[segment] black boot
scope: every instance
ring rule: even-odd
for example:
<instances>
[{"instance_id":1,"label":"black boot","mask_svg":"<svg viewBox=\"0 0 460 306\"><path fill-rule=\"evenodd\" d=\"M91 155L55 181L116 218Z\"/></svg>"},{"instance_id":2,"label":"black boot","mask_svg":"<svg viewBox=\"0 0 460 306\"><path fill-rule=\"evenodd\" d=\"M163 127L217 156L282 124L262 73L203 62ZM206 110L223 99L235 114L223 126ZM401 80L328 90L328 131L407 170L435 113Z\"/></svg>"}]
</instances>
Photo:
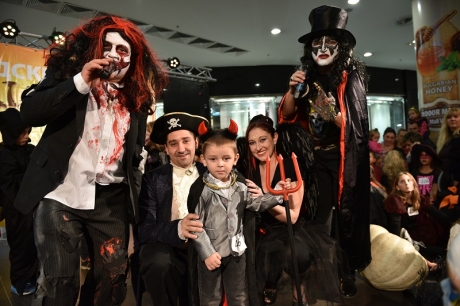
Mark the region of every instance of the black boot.
<instances>
[{"instance_id":1,"label":"black boot","mask_svg":"<svg viewBox=\"0 0 460 306\"><path fill-rule=\"evenodd\" d=\"M350 298L354 297L357 293L357 288L355 284L355 279L353 275L348 275L343 278L340 279L340 291L342 295L346 298Z\"/></svg>"}]
</instances>

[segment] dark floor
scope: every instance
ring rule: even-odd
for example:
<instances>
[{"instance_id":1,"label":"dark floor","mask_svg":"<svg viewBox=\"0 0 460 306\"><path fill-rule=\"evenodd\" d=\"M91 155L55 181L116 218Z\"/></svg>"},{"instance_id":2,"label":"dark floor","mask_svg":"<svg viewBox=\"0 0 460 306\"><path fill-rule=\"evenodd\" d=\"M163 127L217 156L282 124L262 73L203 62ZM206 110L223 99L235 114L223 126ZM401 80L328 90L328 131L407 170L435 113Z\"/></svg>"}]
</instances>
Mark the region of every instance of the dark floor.
<instances>
[{"instance_id":1,"label":"dark floor","mask_svg":"<svg viewBox=\"0 0 460 306\"><path fill-rule=\"evenodd\" d=\"M366 283L360 275L356 275L357 280L356 284L358 288L358 293L354 298L346 300L346 305L350 305L357 306L361 305L384 306L388 305L395 306L402 305L406 306L415 305L415 300L410 292L393 292L378 290ZM0 240L0 306L14 305L17 306L30 305L31 296L20 297L11 293L10 289L8 252L9 250L6 240ZM275 306L290 306L292 302L292 296L290 288L290 281L286 276L280 284L278 296ZM135 306L135 300L131 284L129 279L128 284L128 294L123 306ZM148 306L154 305L147 294L144 294L143 301L143 305ZM315 304L310 303L310 305L323 305L320 301ZM82 271L82 279L86 273Z\"/></svg>"}]
</instances>

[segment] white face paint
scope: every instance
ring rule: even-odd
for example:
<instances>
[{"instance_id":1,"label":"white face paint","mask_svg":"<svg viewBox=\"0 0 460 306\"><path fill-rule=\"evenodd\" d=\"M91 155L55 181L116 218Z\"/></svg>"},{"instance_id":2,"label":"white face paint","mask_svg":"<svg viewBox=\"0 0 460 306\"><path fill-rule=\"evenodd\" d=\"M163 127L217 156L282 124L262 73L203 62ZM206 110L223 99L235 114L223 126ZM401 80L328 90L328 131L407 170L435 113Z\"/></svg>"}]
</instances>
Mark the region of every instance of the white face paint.
<instances>
[{"instance_id":1,"label":"white face paint","mask_svg":"<svg viewBox=\"0 0 460 306\"><path fill-rule=\"evenodd\" d=\"M312 56L317 65L322 66L332 65L338 54L339 46L338 42L333 38L328 36L322 36L324 37L317 38L312 41Z\"/></svg>"},{"instance_id":2,"label":"white face paint","mask_svg":"<svg viewBox=\"0 0 460 306\"><path fill-rule=\"evenodd\" d=\"M105 39L104 44L104 58L112 58L116 66L116 70L110 75L109 81L115 83L120 83L128 70L129 69L131 52L131 47L129 43L121 37L120 33L114 32L108 32Z\"/></svg>"}]
</instances>

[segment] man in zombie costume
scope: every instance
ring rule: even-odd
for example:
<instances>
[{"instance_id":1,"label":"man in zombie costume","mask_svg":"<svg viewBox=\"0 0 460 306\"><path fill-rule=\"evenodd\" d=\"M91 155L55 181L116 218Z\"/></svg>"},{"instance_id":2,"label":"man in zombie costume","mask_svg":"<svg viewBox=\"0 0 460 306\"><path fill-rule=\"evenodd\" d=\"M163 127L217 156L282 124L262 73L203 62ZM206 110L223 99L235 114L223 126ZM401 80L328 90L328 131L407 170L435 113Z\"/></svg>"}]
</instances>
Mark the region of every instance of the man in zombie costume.
<instances>
[{"instance_id":1,"label":"man in zombie costume","mask_svg":"<svg viewBox=\"0 0 460 306\"><path fill-rule=\"evenodd\" d=\"M138 195L142 173L144 141L147 115L151 113L156 91L161 91L166 81L166 76L159 61L154 55L141 31L132 23L124 19L111 16L97 17L78 27L67 38L65 44L52 46L46 60L47 70L45 78L38 84L25 91L22 97L21 115L24 122L31 126L47 126L33 154L15 202L16 209L26 214L35 208L34 231L40 264L37 290L32 305L75 305L80 287L79 263L80 253L78 247L83 235L87 240L92 264L80 294L80 305L121 305L126 295L127 250L129 237L129 223L138 218Z\"/></svg>"},{"instance_id":2,"label":"man in zombie costume","mask_svg":"<svg viewBox=\"0 0 460 306\"><path fill-rule=\"evenodd\" d=\"M187 263L187 240L198 238L190 232L200 232L202 227L199 216L188 211L187 206L187 200L191 185L207 169L200 163L194 163L195 153L198 146L198 127L201 122L208 121L202 117L180 112L172 112L164 115L156 120L153 128L155 132L150 135L152 142L165 145L165 149L170 159L170 163L162 166L144 175L139 199L140 219L137 229L140 245L140 272L144 281L146 289L155 305L166 305L177 306L179 301L181 306L189 305L189 301L187 281L188 272Z\"/></svg>"},{"instance_id":3,"label":"man in zombie costume","mask_svg":"<svg viewBox=\"0 0 460 306\"><path fill-rule=\"evenodd\" d=\"M327 225L333 237L339 240L341 246L348 256L349 268L346 259L341 260L344 264L340 272L342 294L346 297L353 297L357 291L354 282L354 270L364 268L371 262L369 224L369 183L368 118L366 98L367 77L364 64L355 59L352 55L356 42L354 36L345 29L347 21L347 12L337 7L329 6L322 6L312 10L309 17L312 31L299 38L299 42L304 44L304 54L301 60L304 66L308 66L306 72L301 70L294 72L289 81L290 88L281 101L279 109L279 122L300 122L311 134L315 143L314 154L316 165L315 172L318 185L318 202L315 222ZM296 96L296 88L298 84L305 84L305 89Z\"/></svg>"}]
</instances>

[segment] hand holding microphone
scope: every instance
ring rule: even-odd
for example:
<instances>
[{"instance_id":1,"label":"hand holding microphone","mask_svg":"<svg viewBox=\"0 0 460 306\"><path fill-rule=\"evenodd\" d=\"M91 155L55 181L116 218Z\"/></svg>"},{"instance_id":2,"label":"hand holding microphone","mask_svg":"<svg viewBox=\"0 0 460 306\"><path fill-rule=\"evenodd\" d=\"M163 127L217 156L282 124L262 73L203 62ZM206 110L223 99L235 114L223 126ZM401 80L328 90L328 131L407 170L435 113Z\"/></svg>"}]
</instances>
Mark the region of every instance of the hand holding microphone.
<instances>
[{"instance_id":1,"label":"hand holding microphone","mask_svg":"<svg viewBox=\"0 0 460 306\"><path fill-rule=\"evenodd\" d=\"M308 84L306 91L305 88L306 83L305 81L308 76L308 75L313 67L313 62L310 60L306 60L302 65L300 71L304 71L304 80L301 82L297 80L298 83L297 83L294 94L294 98L299 98L300 93L305 91L308 92ZM291 78L291 82L295 82L295 73Z\"/></svg>"},{"instance_id":2,"label":"hand holding microphone","mask_svg":"<svg viewBox=\"0 0 460 306\"><path fill-rule=\"evenodd\" d=\"M84 81L92 88L96 86L100 81L100 75L101 71L105 66L109 66L112 61L108 59L94 59L84 65L81 72L81 75Z\"/></svg>"}]
</instances>

